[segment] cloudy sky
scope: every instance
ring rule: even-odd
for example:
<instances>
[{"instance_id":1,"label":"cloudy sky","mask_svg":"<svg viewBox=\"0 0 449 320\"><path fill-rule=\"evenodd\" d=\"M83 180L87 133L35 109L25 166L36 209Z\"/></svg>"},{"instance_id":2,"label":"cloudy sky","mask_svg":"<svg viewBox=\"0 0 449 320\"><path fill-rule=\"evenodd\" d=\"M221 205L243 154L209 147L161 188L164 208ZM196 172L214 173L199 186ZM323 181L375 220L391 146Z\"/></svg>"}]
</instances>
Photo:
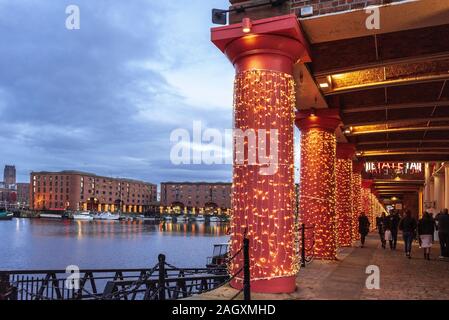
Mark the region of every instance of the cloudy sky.
<instances>
[{"instance_id":1,"label":"cloudy sky","mask_svg":"<svg viewBox=\"0 0 449 320\"><path fill-rule=\"evenodd\" d=\"M28 181L30 171L82 170L102 175L126 177L154 182L192 180L231 181L231 169L230 165L173 165L170 160L170 134L174 129L183 128L192 131L193 121L201 121L203 128L215 128L223 131L232 127L232 86L234 74L232 66L210 41L211 8L227 8L229 0L131 0L56 0L0 0L0 166L15 163L19 181ZM80 7L81 30L66 30L66 7L72 3Z\"/></svg>"}]
</instances>

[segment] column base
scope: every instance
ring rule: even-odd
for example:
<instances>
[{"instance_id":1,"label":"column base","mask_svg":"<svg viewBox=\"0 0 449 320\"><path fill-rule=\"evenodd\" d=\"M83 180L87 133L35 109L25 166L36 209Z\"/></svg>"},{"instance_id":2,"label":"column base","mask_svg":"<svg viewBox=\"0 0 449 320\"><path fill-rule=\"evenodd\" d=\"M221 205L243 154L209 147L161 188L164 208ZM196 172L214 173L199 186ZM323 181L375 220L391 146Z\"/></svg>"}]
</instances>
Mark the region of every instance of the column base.
<instances>
[{"instance_id":1,"label":"column base","mask_svg":"<svg viewBox=\"0 0 449 320\"><path fill-rule=\"evenodd\" d=\"M272 279L268 279L251 281L251 292L258 293L267 293L274 294L287 293L291 293L295 292L296 288L296 276L291 276L287 277L277 278ZM243 287L243 281L234 279L230 283L231 287L240 291Z\"/></svg>"}]
</instances>

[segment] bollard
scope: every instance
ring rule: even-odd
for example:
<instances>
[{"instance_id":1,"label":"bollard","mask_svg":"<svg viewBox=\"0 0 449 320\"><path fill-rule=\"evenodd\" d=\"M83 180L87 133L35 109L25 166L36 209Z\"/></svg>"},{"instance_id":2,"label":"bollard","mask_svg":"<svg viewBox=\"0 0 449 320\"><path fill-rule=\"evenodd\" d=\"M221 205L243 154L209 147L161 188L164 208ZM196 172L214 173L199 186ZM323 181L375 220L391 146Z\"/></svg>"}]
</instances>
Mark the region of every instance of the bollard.
<instances>
[{"instance_id":1,"label":"bollard","mask_svg":"<svg viewBox=\"0 0 449 320\"><path fill-rule=\"evenodd\" d=\"M166 283L165 274L165 255L161 254L160 253L158 257L159 265L159 282L158 280L159 288L158 287L159 294L159 300L165 300L165 281Z\"/></svg>"},{"instance_id":2,"label":"bollard","mask_svg":"<svg viewBox=\"0 0 449 320\"><path fill-rule=\"evenodd\" d=\"M243 246L244 266L244 279L243 283L244 289L243 287L244 300L247 301L251 300L250 279L250 265L249 244L249 239L245 237L243 240Z\"/></svg>"}]
</instances>

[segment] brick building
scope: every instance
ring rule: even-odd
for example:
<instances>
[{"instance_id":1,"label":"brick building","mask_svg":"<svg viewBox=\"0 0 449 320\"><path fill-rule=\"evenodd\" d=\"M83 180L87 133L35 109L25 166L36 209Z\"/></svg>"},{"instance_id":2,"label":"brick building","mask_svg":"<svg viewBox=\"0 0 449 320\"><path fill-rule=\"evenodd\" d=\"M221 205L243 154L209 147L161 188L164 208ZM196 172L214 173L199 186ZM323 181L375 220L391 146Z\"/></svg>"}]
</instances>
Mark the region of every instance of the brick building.
<instances>
[{"instance_id":1,"label":"brick building","mask_svg":"<svg viewBox=\"0 0 449 320\"><path fill-rule=\"evenodd\" d=\"M166 182L161 184L161 206L174 208L180 210L184 210L190 212L229 212L231 205L231 194L232 184L219 182L215 183L199 182Z\"/></svg>"},{"instance_id":2,"label":"brick building","mask_svg":"<svg viewBox=\"0 0 449 320\"><path fill-rule=\"evenodd\" d=\"M301 17L301 8L311 7L313 11L311 15L307 15L307 17L316 16L365 8L369 6L381 5L399 2L403 2L408 0L287 0L285 1L279 1L279 5L274 6L267 10L267 7L264 6L248 9L243 12L232 13L230 23L236 23L241 22L243 16L249 16L253 19L257 19L285 15L290 13L294 13ZM230 8L267 3L267 0L230 0L232 7Z\"/></svg>"},{"instance_id":3,"label":"brick building","mask_svg":"<svg viewBox=\"0 0 449 320\"><path fill-rule=\"evenodd\" d=\"M28 183L18 183L16 184L17 192L17 202L19 207L22 208L28 208L30 204L30 184Z\"/></svg>"},{"instance_id":4,"label":"brick building","mask_svg":"<svg viewBox=\"0 0 449 320\"><path fill-rule=\"evenodd\" d=\"M30 195L31 205L33 210L57 209L103 211L117 211L137 213L142 213L148 211L153 204L157 201L157 186L146 182L128 179L104 177L89 173L74 171L64 171L60 172L32 172L30 176L30 182L31 186Z\"/></svg>"},{"instance_id":5,"label":"brick building","mask_svg":"<svg viewBox=\"0 0 449 320\"><path fill-rule=\"evenodd\" d=\"M17 192L16 190L2 187L0 187L0 208L4 208L7 205L9 207L17 202Z\"/></svg>"}]
</instances>

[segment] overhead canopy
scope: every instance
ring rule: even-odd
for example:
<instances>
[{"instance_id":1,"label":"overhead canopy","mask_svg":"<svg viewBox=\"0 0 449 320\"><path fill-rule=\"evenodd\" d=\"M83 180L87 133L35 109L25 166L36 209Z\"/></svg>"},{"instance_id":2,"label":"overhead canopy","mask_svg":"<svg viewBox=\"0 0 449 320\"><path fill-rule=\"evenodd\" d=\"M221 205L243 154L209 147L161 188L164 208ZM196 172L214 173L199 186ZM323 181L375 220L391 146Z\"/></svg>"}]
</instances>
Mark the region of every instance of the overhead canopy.
<instances>
[{"instance_id":1,"label":"overhead canopy","mask_svg":"<svg viewBox=\"0 0 449 320\"><path fill-rule=\"evenodd\" d=\"M449 1L427 0L425 1L406 1L380 7L381 26L379 30L369 30L364 26L367 15L364 9L303 19L299 20L311 44L312 63L308 65L308 70L315 83L315 90L319 90L325 101L324 105L313 89L306 90L299 88L298 108L304 109L309 107L300 101L317 101L312 107L339 108L343 119L342 128L348 141L356 144L359 158L372 161L442 161L449 160L449 74ZM308 75L301 78L309 79Z\"/></svg>"}]
</instances>

